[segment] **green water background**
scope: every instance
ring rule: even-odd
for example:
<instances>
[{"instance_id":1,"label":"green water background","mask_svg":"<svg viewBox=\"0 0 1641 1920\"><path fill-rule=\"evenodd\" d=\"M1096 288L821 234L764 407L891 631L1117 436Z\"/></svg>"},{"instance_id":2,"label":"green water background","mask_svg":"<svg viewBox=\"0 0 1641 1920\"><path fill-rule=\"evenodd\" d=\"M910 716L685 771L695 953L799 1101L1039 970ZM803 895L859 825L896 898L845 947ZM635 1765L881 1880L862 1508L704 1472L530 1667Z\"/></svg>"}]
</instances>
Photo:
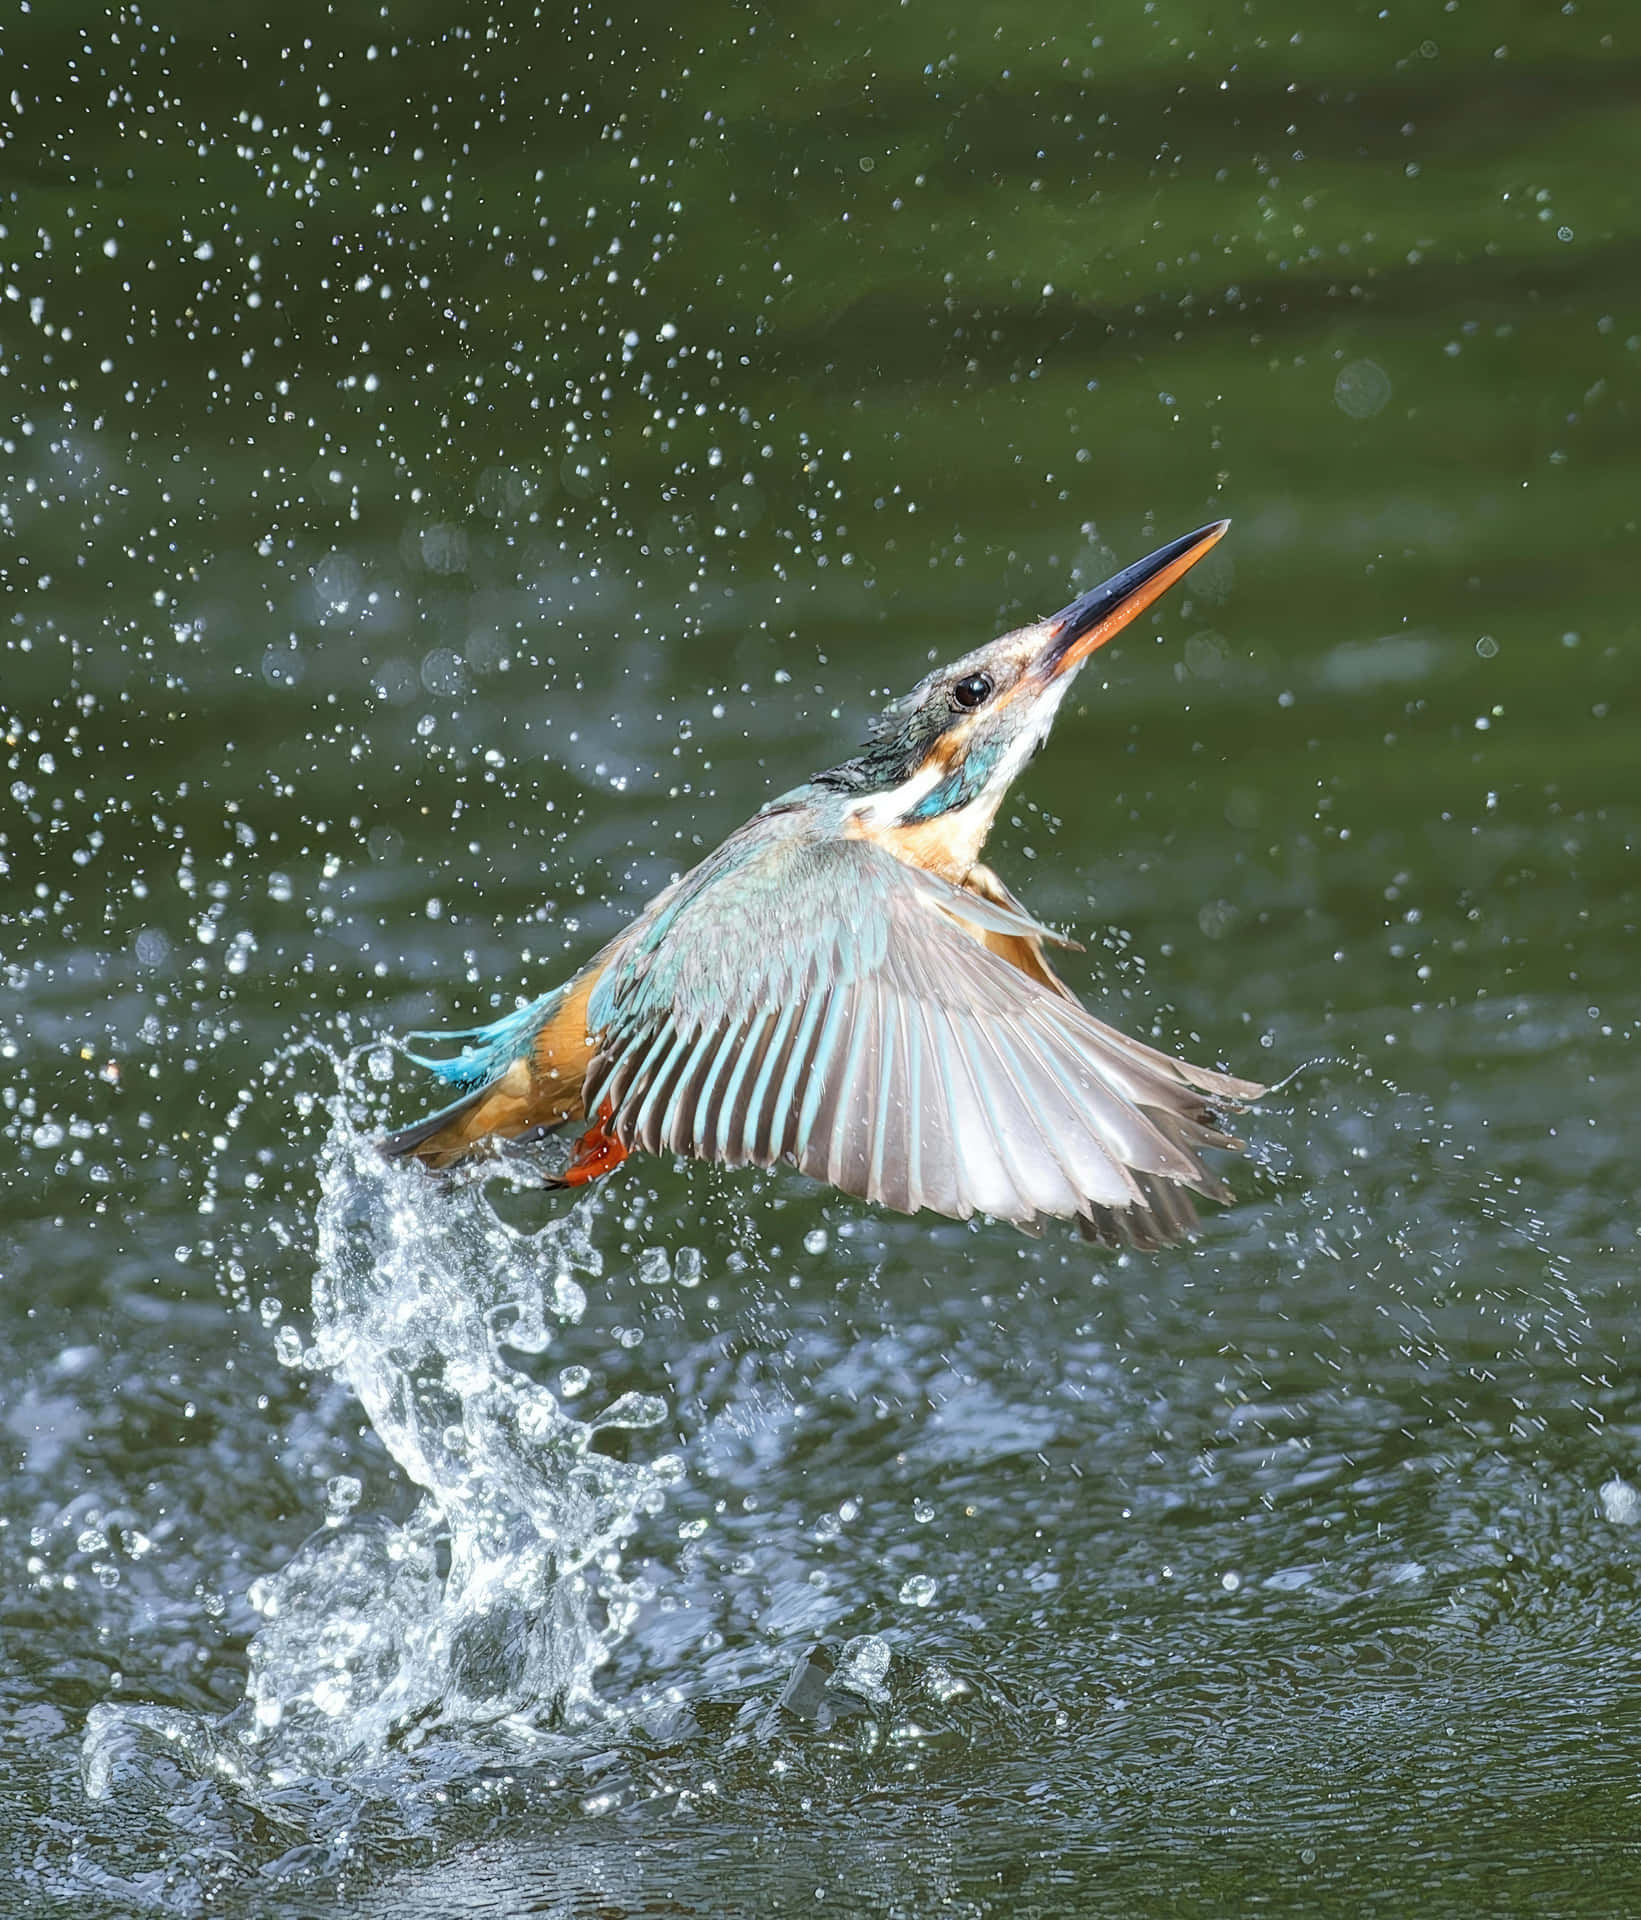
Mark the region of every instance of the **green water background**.
<instances>
[{"instance_id":1,"label":"green water background","mask_svg":"<svg viewBox=\"0 0 1641 1920\"><path fill-rule=\"evenodd\" d=\"M387 1506L396 1488L338 1396L275 1359L276 1326L301 1319L314 1135L260 1071L295 1036L480 1019L549 983L769 794L849 751L882 694L1180 531L1228 513L1231 538L1086 680L999 826L994 862L1039 912L1091 937L1081 982L1123 1023L1261 1078L1312 1063L1254 1124L1241 1202L1195 1250L1117 1266L1050 1242L887 1221L804 1189L649 1166L629 1177L650 1238L699 1246L724 1285L661 1310L614 1267L590 1333L602 1381L669 1393L698 1480L667 1520L708 1519L717 1558L653 1549L720 1647L651 1624L605 1691L771 1689L816 1632L873 1632L968 1663L1010 1707L947 1773L874 1773L828 1803L731 1790L707 1813L565 1814L432 1865L388 1848L325 1897L434 1912L456 1884L580 1911L757 1911L829 1897L841 1911L1407 1911L1623 1912L1637 1898L1635 1188L1641 290L1641 27L1626 6L1501 4L751 8L111 7L86 20L37 3L0 27L0 532L5 1140L5 1716L24 1758L2 1827L26 1899L92 1910L95 1861L166 1840L80 1799L74 1758L85 1709L116 1691L224 1711L242 1687L246 1584L315 1524L316 1482L345 1465ZM747 1442L784 1395L809 1437Z\"/></svg>"}]
</instances>

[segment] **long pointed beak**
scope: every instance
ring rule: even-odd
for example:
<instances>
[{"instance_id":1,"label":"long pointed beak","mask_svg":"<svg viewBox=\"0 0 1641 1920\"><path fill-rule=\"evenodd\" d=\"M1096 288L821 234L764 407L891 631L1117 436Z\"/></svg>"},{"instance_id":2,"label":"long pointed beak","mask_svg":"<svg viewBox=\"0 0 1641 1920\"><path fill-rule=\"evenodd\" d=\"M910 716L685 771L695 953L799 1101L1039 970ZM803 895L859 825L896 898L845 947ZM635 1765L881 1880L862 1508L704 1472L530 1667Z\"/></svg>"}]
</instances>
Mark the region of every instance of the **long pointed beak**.
<instances>
[{"instance_id":1,"label":"long pointed beak","mask_svg":"<svg viewBox=\"0 0 1641 1920\"><path fill-rule=\"evenodd\" d=\"M1176 540L1130 566L1082 596L1044 623L1048 637L1044 651L1033 674L1046 684L1077 669L1089 655L1137 617L1214 546L1228 530L1230 522L1223 519Z\"/></svg>"}]
</instances>

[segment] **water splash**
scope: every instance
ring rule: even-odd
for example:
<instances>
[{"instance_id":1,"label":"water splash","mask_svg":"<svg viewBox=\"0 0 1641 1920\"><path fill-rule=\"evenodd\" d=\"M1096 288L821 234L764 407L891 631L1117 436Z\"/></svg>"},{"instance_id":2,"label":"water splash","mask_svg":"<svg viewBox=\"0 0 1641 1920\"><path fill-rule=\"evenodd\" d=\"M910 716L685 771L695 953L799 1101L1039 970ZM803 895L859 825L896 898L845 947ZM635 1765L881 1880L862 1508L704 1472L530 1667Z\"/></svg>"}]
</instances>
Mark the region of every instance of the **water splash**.
<instances>
[{"instance_id":1,"label":"water splash","mask_svg":"<svg viewBox=\"0 0 1641 1920\"><path fill-rule=\"evenodd\" d=\"M280 1571L254 1583L248 1596L264 1623L252 1644L245 1705L222 1722L159 1707L95 1708L88 1720L82 1767L88 1792L99 1799L123 1793L156 1757L248 1787L351 1771L431 1738L527 1742L543 1728L594 1711L593 1677L630 1624L642 1591L620 1575L619 1549L644 1513L658 1510L681 1465L672 1457L645 1464L615 1460L595 1447L601 1429L653 1427L667 1417L665 1401L629 1393L590 1419L573 1418L526 1369L587 1306L582 1282L602 1269L590 1232L596 1202L584 1200L537 1231L523 1232L500 1220L479 1187L452 1189L383 1159L350 1113L351 1061L338 1062L343 1081L321 1156L310 1365L327 1369L357 1395L381 1441L422 1496L406 1522L352 1513L355 1488L332 1488L326 1523Z\"/></svg>"}]
</instances>

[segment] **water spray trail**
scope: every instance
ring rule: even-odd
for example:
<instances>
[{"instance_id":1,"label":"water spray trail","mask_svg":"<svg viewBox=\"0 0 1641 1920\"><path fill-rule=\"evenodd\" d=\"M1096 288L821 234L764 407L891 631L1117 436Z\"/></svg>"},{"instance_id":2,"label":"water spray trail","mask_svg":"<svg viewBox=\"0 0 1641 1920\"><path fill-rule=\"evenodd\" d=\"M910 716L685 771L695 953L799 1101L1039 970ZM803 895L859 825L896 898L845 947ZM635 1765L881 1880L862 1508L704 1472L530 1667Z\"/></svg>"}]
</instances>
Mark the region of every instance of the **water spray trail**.
<instances>
[{"instance_id":1,"label":"water spray trail","mask_svg":"<svg viewBox=\"0 0 1641 1920\"><path fill-rule=\"evenodd\" d=\"M92 1792L114 1790L109 1763L134 1726L158 1734L216 1772L275 1781L349 1770L438 1730L449 1736L486 1727L515 1737L593 1708L592 1678L625 1628L632 1595L619 1576L618 1549L645 1512L659 1509L677 1462L618 1462L592 1445L602 1427L655 1427L668 1413L658 1396L628 1394L589 1421L572 1417L526 1367L587 1307L583 1284L603 1265L589 1231L597 1201L587 1198L530 1234L502 1222L477 1186L454 1191L383 1159L350 1112L351 1062L340 1059L330 1129L321 1152L311 1360L347 1384L421 1499L405 1523L340 1510L277 1572L255 1583L249 1596L264 1622L251 1648L246 1706L221 1724L158 1708L97 1709L88 1723L85 1771Z\"/></svg>"}]
</instances>

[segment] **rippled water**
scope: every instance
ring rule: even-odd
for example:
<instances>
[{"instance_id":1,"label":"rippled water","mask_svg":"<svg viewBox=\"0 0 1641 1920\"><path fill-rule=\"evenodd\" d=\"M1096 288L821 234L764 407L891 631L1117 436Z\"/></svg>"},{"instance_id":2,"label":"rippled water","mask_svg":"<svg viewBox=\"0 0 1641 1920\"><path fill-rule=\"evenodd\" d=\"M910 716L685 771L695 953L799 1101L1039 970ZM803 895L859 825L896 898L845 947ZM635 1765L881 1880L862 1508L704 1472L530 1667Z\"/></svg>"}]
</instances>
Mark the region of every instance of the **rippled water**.
<instances>
[{"instance_id":1,"label":"rippled water","mask_svg":"<svg viewBox=\"0 0 1641 1920\"><path fill-rule=\"evenodd\" d=\"M0 231L4 787L0 816L1 1341L0 1710L8 1759L0 1908L35 1913L857 1912L1623 1911L1634 1905L1641 1384L1632 1356L1641 724L1634 597L1641 302L1633 34L1626 8L1205 9L784 15L718 6L553 22L502 9L299 4L273 21L237 5L10 21ZM1038 913L1088 938L1072 977L1120 1024L1281 1086L1252 1119L1238 1198L1189 1249L1147 1257L874 1213L797 1179L636 1161L578 1203L495 1184L437 1196L361 1144L428 1091L378 1035L487 1018L553 982L770 793L851 750L883 693L1176 533L1228 512L1233 534L1085 683L999 824L994 861Z\"/></svg>"}]
</instances>

